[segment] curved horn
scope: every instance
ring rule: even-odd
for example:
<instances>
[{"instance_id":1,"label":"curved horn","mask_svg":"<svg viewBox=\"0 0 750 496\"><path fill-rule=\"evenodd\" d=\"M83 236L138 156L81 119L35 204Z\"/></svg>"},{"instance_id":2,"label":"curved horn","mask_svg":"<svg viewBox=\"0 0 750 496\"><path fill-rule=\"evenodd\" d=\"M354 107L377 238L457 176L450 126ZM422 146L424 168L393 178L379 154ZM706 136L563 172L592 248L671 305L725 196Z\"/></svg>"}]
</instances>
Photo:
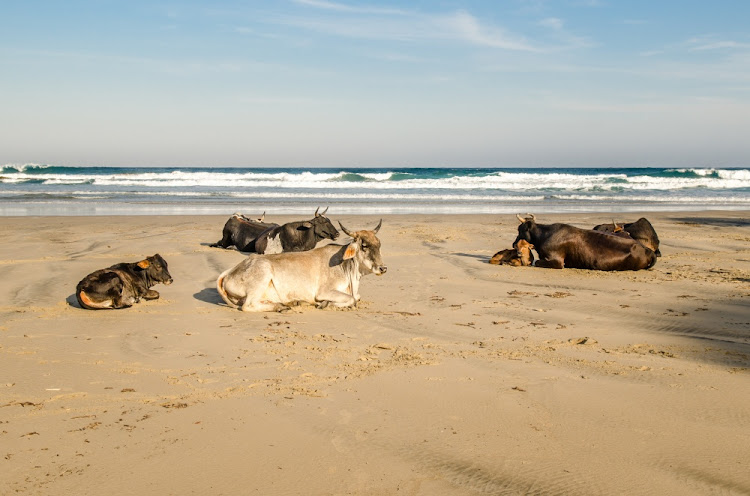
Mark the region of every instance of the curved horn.
<instances>
[{"instance_id":1,"label":"curved horn","mask_svg":"<svg viewBox=\"0 0 750 496\"><path fill-rule=\"evenodd\" d=\"M325 207L327 208L320 214L321 216L326 214L327 210L329 209L329 207Z\"/></svg>"},{"instance_id":2,"label":"curved horn","mask_svg":"<svg viewBox=\"0 0 750 496\"><path fill-rule=\"evenodd\" d=\"M266 212L264 211L259 220L261 222L263 222L265 217Z\"/></svg>"},{"instance_id":3,"label":"curved horn","mask_svg":"<svg viewBox=\"0 0 750 496\"><path fill-rule=\"evenodd\" d=\"M379 224L373 229L373 233L376 234L379 230L381 227L382 223L382 219L381 217Z\"/></svg>"},{"instance_id":4,"label":"curved horn","mask_svg":"<svg viewBox=\"0 0 750 496\"><path fill-rule=\"evenodd\" d=\"M534 221L535 223L535 218L534 214L528 213L526 214L529 216L530 220Z\"/></svg>"},{"instance_id":5,"label":"curved horn","mask_svg":"<svg viewBox=\"0 0 750 496\"><path fill-rule=\"evenodd\" d=\"M349 236L353 238L355 237L355 233L352 232L345 228L341 222L339 220L338 222L343 232Z\"/></svg>"},{"instance_id":6,"label":"curved horn","mask_svg":"<svg viewBox=\"0 0 750 496\"><path fill-rule=\"evenodd\" d=\"M319 211L319 207L318 207L315 212L314 217L318 217L319 216L318 211Z\"/></svg>"},{"instance_id":7,"label":"curved horn","mask_svg":"<svg viewBox=\"0 0 750 496\"><path fill-rule=\"evenodd\" d=\"M524 223L525 222L525 218L524 220L520 215L521 214L517 214L516 216L520 223Z\"/></svg>"}]
</instances>

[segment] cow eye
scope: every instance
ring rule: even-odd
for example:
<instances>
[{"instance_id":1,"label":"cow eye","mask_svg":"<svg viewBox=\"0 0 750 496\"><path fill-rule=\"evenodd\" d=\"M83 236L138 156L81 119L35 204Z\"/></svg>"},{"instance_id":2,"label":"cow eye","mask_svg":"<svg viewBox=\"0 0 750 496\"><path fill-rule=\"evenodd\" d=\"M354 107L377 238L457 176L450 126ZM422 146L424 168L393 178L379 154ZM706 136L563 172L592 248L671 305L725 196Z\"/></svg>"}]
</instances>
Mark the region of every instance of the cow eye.
<instances>
[{"instance_id":1,"label":"cow eye","mask_svg":"<svg viewBox=\"0 0 750 496\"><path fill-rule=\"evenodd\" d=\"M366 243L362 243L361 247L363 248L361 249L368 249L369 247Z\"/></svg>"}]
</instances>

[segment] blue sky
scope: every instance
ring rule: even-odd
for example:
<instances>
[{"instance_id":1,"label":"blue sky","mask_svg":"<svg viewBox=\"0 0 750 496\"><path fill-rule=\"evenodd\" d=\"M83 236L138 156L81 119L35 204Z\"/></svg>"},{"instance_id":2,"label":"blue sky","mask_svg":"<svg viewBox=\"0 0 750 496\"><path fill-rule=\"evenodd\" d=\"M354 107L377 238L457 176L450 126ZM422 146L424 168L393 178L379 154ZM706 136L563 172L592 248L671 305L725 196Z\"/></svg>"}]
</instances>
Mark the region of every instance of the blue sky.
<instances>
[{"instance_id":1,"label":"blue sky","mask_svg":"<svg viewBox=\"0 0 750 496\"><path fill-rule=\"evenodd\" d=\"M377 2L310 0L182 2L136 1L0 1L0 163L43 163L59 165L182 166L749 166L750 156L750 1L532 0Z\"/></svg>"}]
</instances>

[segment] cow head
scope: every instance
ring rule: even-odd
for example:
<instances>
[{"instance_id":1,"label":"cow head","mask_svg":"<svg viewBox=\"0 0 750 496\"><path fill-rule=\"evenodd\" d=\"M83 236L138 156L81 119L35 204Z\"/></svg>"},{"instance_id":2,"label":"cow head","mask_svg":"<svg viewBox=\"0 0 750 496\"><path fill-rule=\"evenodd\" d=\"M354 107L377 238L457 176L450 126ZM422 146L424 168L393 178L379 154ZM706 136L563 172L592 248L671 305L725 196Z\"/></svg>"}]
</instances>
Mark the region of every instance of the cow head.
<instances>
[{"instance_id":1,"label":"cow head","mask_svg":"<svg viewBox=\"0 0 750 496\"><path fill-rule=\"evenodd\" d=\"M343 232L352 238L344 254L344 260L356 258L359 264L360 272L364 274L369 273L373 273L377 275L382 275L387 271L387 267L383 263L380 250L381 246L380 240L375 236L382 224L382 218L379 224L372 231L368 230L364 230L353 232L347 229L339 222L341 228Z\"/></svg>"},{"instance_id":2,"label":"cow head","mask_svg":"<svg viewBox=\"0 0 750 496\"><path fill-rule=\"evenodd\" d=\"M174 281L168 271L168 263L158 254L155 255L142 260L135 265L145 271L147 276L155 283L161 283L167 285L171 284Z\"/></svg>"},{"instance_id":3,"label":"cow head","mask_svg":"<svg viewBox=\"0 0 750 496\"><path fill-rule=\"evenodd\" d=\"M340 233L331 222L324 214L328 211L328 206L322 213L318 213L318 209L316 209L314 217L312 220L303 224L304 227L313 228L316 239L320 240L325 239L329 239L333 240L337 239Z\"/></svg>"},{"instance_id":4,"label":"cow head","mask_svg":"<svg viewBox=\"0 0 750 496\"><path fill-rule=\"evenodd\" d=\"M532 214L526 214L530 217L522 218L519 214L517 217L520 223L518 227L518 235L516 239L513 244L513 247L517 249L517 245L520 240L524 240L529 243L533 243L535 234L537 227L535 220L535 216Z\"/></svg>"}]
</instances>

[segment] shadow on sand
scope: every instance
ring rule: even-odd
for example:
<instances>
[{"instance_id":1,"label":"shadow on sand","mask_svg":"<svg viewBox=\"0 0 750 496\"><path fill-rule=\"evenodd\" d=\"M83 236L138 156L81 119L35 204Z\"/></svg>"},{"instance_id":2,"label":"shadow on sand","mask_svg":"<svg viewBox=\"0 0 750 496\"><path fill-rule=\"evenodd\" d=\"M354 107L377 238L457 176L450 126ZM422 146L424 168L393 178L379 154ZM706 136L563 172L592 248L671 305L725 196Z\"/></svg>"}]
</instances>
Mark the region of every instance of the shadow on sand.
<instances>
[{"instance_id":1,"label":"shadow on sand","mask_svg":"<svg viewBox=\"0 0 750 496\"><path fill-rule=\"evenodd\" d=\"M199 292L194 294L193 297L197 300L216 305L225 305L225 303L214 286L210 288L205 288Z\"/></svg>"},{"instance_id":2,"label":"shadow on sand","mask_svg":"<svg viewBox=\"0 0 750 496\"><path fill-rule=\"evenodd\" d=\"M72 307L80 309L84 309L83 308L78 302L75 293L70 295L66 298L66 302Z\"/></svg>"},{"instance_id":3,"label":"shadow on sand","mask_svg":"<svg viewBox=\"0 0 750 496\"><path fill-rule=\"evenodd\" d=\"M488 263L491 257L486 255L480 255L457 252L454 252L453 255L458 256L469 258L472 258L482 262L483 263Z\"/></svg>"},{"instance_id":4,"label":"shadow on sand","mask_svg":"<svg viewBox=\"0 0 750 496\"><path fill-rule=\"evenodd\" d=\"M678 222L690 224L708 225L720 227L746 227L750 226L750 219L738 218L721 218L699 217L678 217L669 219Z\"/></svg>"}]
</instances>

